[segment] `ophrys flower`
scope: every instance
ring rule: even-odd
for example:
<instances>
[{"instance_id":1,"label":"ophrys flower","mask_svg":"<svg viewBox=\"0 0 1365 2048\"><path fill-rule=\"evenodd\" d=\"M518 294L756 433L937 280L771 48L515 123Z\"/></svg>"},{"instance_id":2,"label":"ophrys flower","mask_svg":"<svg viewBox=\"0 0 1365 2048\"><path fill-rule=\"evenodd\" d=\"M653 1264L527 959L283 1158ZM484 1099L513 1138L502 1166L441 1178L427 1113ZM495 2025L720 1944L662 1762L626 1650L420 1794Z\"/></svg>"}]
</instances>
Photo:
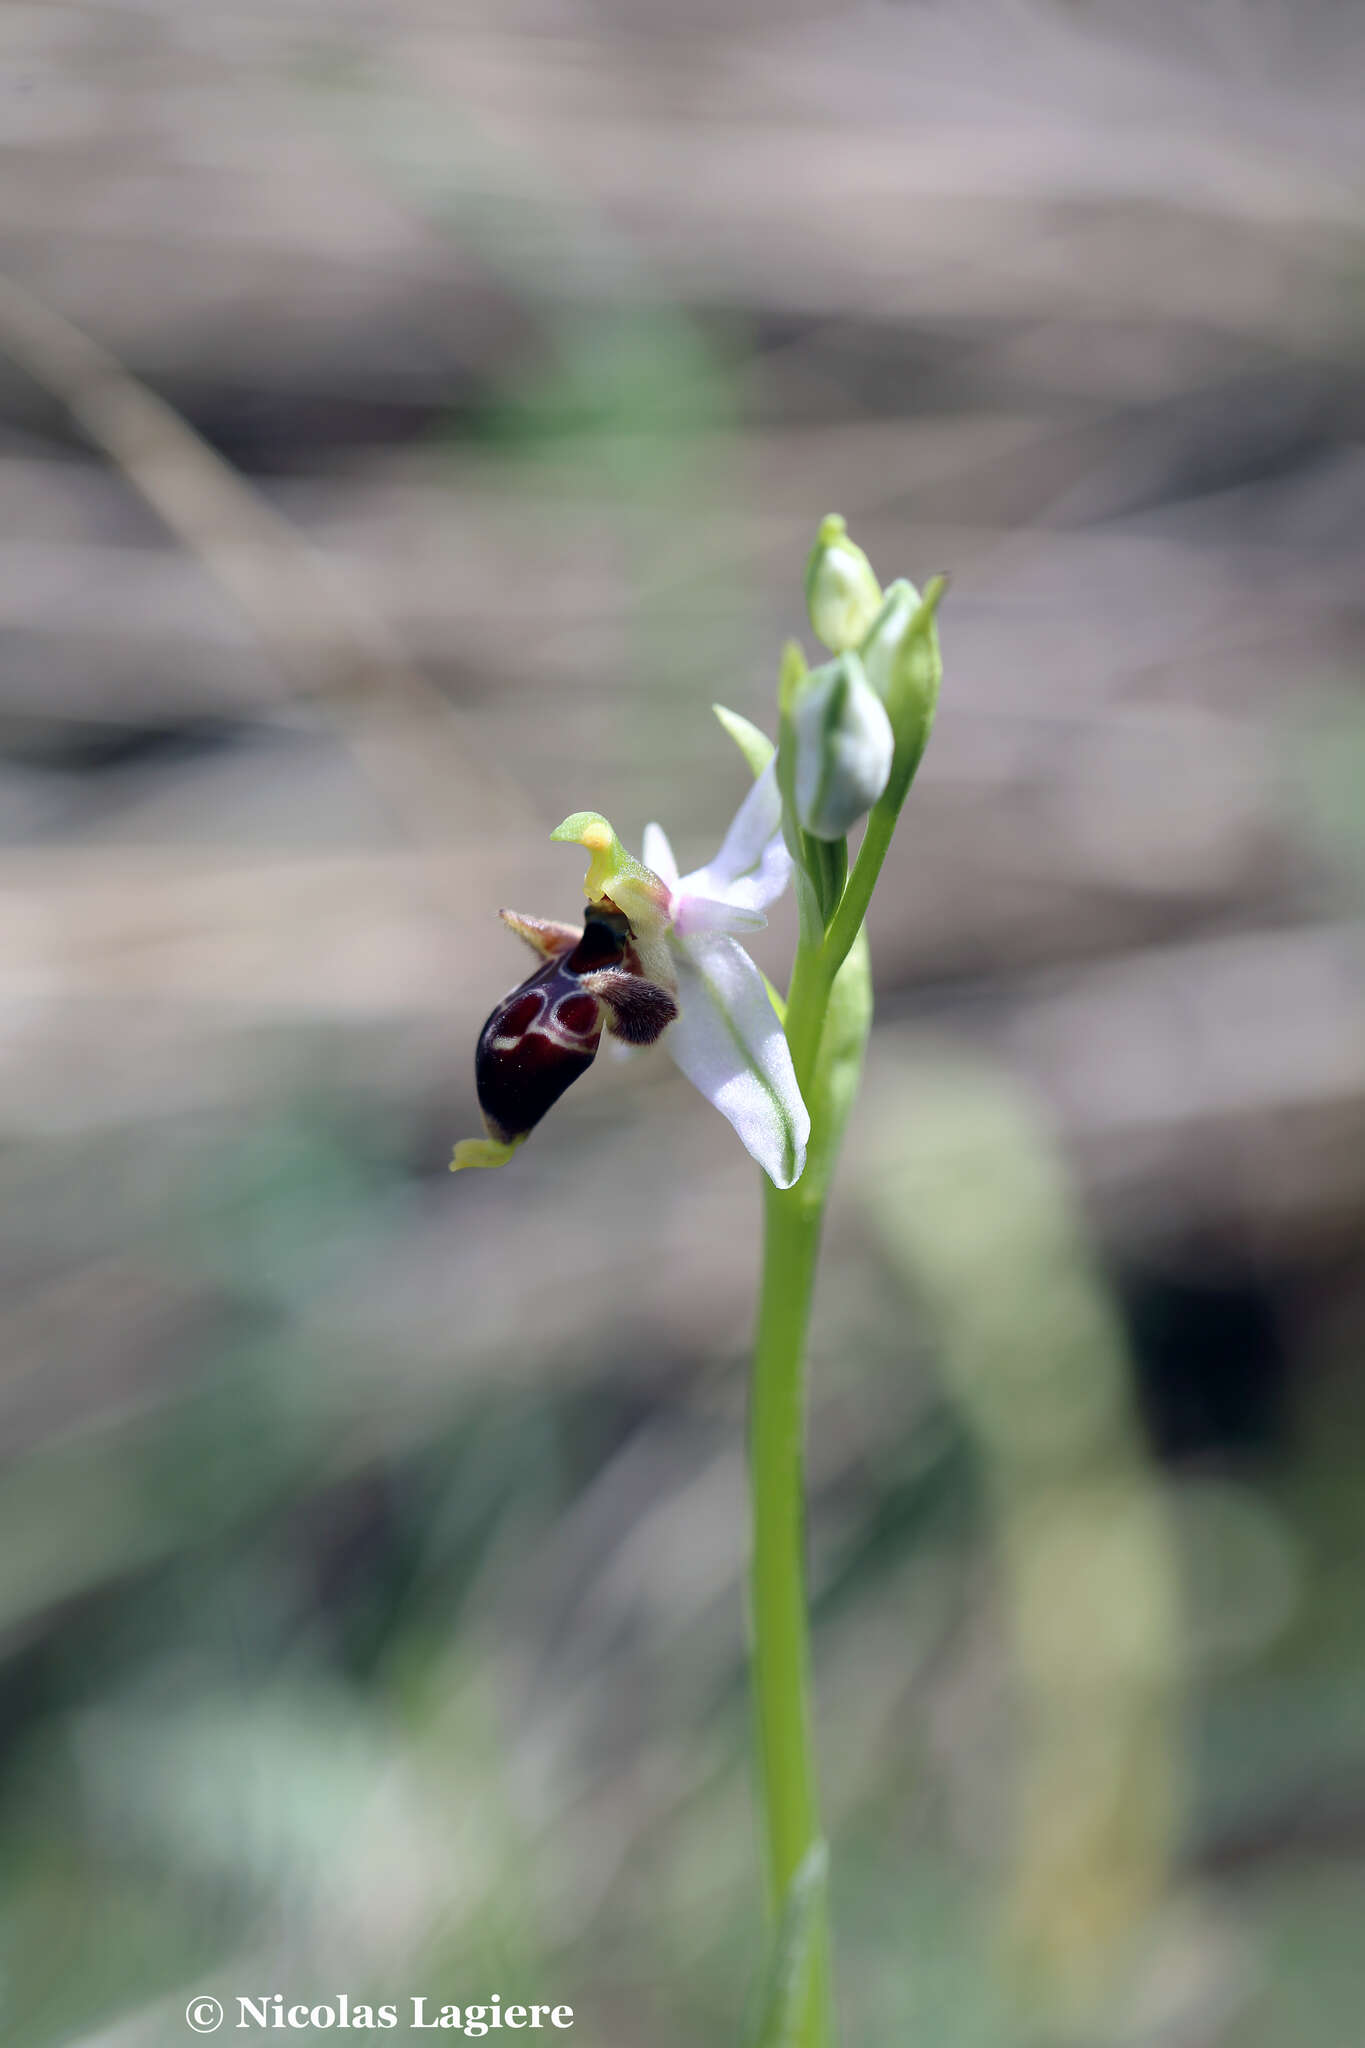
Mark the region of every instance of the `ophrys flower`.
<instances>
[{"instance_id":1,"label":"ophrys flower","mask_svg":"<svg viewBox=\"0 0 1365 2048\"><path fill-rule=\"evenodd\" d=\"M606 819L596 812L573 813L551 836L586 848L591 856L584 886L587 906L583 930L503 912L504 920L542 955L542 965L498 1006L483 1029L476 1058L476 1083L489 1137L457 1145L453 1167L502 1165L569 1085L592 1064L603 1030L629 1043L648 1044L661 1035L681 1071L729 1120L747 1149L780 1188L790 1186L802 1172L810 1126L781 1024L766 982L735 935L759 929L791 874L772 762L762 769L712 861L681 877L663 828L650 824L643 837L644 862L629 854Z\"/></svg>"}]
</instances>

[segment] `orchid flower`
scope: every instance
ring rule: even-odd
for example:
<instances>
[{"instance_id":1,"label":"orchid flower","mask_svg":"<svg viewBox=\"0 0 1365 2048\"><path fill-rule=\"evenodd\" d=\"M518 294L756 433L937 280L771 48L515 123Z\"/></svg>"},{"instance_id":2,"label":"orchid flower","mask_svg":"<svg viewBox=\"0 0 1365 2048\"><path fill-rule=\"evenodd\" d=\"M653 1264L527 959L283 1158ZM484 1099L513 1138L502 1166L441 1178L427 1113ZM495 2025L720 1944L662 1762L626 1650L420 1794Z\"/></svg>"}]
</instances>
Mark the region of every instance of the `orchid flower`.
<instances>
[{"instance_id":1,"label":"orchid flower","mask_svg":"<svg viewBox=\"0 0 1365 2048\"><path fill-rule=\"evenodd\" d=\"M781 830L781 802L769 744L744 721L721 714L758 774L714 858L702 867L681 877L668 839L657 823L645 827L642 862L628 854L608 821L596 812L574 813L551 836L589 851L584 930L502 911L503 918L541 957L542 964L496 1008L480 1035L475 1078L488 1136L457 1145L452 1168L503 1165L567 1087L592 1063L603 1031L630 1044L648 1044L661 1037L682 1072L719 1109L778 1188L790 1187L802 1173L810 1127L781 1022L765 979L737 937L765 926L767 908L784 890L792 868Z\"/></svg>"}]
</instances>

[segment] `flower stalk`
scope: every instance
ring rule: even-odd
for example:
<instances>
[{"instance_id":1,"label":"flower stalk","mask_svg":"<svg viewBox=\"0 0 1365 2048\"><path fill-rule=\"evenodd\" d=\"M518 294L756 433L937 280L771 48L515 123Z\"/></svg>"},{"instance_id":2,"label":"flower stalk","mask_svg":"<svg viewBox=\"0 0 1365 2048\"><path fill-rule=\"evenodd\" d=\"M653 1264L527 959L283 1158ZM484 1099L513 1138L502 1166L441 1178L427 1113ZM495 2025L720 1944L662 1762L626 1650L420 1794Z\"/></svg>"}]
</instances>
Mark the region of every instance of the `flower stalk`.
<instances>
[{"instance_id":1,"label":"flower stalk","mask_svg":"<svg viewBox=\"0 0 1365 2048\"><path fill-rule=\"evenodd\" d=\"M752 1371L749 1434L752 1528L751 1605L752 1667L764 1854L770 1915L777 1921L797 1880L822 1841L814 1744L804 1551L804 1442L806 1354L818 1258L828 1196L843 1132L859 1086L872 1014L872 984L864 921L900 812L927 743L937 697L938 657L934 617L944 585L931 584L907 623L889 673L887 697L896 746L885 788L871 809L857 861L831 901L824 853L811 848L793 812L791 699L801 686L794 661L787 660L777 777L785 799L784 823L798 868L806 866L807 886L797 881L803 923L783 1018L796 1079L811 1118L806 1168L789 1188L765 1186L764 1247ZM803 1981L795 1997L791 2048L826 2048L833 2039L827 1909L822 1890L807 1915Z\"/></svg>"},{"instance_id":2,"label":"flower stalk","mask_svg":"<svg viewBox=\"0 0 1365 2048\"><path fill-rule=\"evenodd\" d=\"M829 1944L811 1707L804 1553L805 1358L824 1214L844 1129L859 1087L872 1015L872 984L864 919L933 722L941 673L935 621L942 579L920 594L902 579L883 594L868 559L834 514L822 523L805 575L810 624L834 659L812 672L796 642L784 649L779 676L777 745L740 715L714 707L755 778L719 849L705 866L681 875L666 833L648 824L637 860L598 811L575 811L551 836L589 853L582 927L503 910L504 922L535 954L535 969L492 1010L478 1041L474 1076L486 1134L457 1144L452 1169L505 1166L567 1089L591 1067L604 1034L631 1048L663 1040L680 1070L725 1118L766 1175L763 1267L755 1339L749 1433L753 1522L751 1636L764 1855L779 1995L755 2048L830 2048ZM742 946L791 879L796 889L800 933L785 1005ZM847 833L867 820L851 869Z\"/></svg>"}]
</instances>

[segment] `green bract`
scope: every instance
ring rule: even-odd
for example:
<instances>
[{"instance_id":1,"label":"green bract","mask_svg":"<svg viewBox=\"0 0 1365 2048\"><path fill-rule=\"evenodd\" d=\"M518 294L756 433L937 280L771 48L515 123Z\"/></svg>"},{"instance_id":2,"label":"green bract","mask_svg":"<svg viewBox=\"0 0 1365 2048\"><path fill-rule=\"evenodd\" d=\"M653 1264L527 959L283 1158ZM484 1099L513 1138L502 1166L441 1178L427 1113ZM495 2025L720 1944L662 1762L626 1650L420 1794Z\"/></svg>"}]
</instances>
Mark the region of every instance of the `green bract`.
<instances>
[{"instance_id":1,"label":"green bract","mask_svg":"<svg viewBox=\"0 0 1365 2048\"><path fill-rule=\"evenodd\" d=\"M746 718L719 704L713 704L712 710L725 731L736 742L754 777L760 776L774 758L775 745L768 735Z\"/></svg>"}]
</instances>

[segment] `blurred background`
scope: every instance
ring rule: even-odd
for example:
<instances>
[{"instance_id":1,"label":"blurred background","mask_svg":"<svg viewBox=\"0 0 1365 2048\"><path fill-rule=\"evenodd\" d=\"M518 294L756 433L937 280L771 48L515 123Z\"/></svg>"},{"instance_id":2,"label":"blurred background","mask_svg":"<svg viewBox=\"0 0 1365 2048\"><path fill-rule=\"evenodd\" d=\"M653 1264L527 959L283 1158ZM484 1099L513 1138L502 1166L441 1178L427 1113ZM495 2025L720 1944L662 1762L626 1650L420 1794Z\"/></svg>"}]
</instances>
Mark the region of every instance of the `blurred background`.
<instances>
[{"instance_id":1,"label":"blurred background","mask_svg":"<svg viewBox=\"0 0 1365 2048\"><path fill-rule=\"evenodd\" d=\"M818 517L841 510L885 579L950 572L940 723L874 910L877 1032L831 1218L812 1362L811 1576L843 2041L982 2048L1041 2042L1332 2048L1359 2038L1365 1828L1365 1037L1362 1033L1365 16L1347 0L967 0L858 6L446 0L31 0L0 15L0 1116L4 1280L0 1396L0 2023L8 2043L178 2044L190 1993L569 2002L599 2048L740 2042L762 1959L744 1669L744 1375L757 1254L758 1187L730 1132L659 1055L599 1063L505 1174L448 1176L452 1141L477 1130L471 1052L482 1018L526 965L496 908L574 917L582 860L547 839L565 812L600 807L630 844L658 816L688 867L708 857L746 783L711 700L770 725L780 640L804 630L800 570ZM759 950L780 975L794 935L788 903Z\"/></svg>"}]
</instances>

